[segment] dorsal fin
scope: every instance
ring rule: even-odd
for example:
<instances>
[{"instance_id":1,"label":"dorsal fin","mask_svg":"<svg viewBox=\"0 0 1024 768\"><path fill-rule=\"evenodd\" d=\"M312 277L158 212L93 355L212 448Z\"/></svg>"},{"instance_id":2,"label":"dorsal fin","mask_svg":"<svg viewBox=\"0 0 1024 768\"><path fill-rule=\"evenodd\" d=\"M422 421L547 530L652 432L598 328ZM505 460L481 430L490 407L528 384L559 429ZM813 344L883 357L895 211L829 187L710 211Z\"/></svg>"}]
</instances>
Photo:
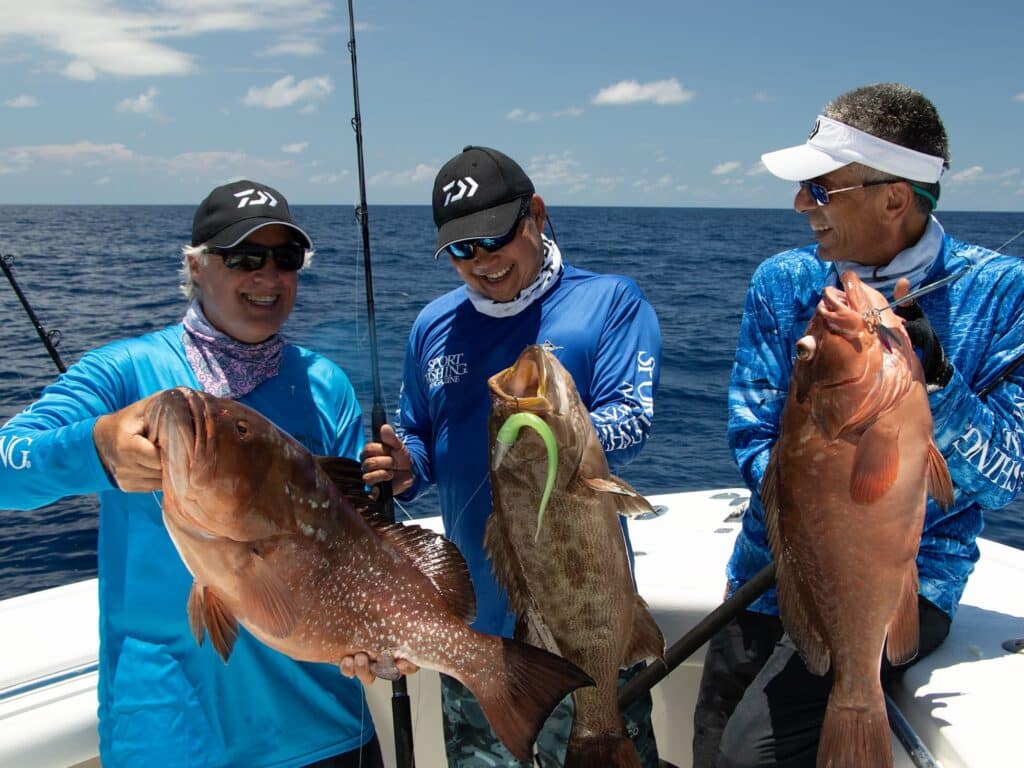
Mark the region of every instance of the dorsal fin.
<instances>
[{"instance_id":1,"label":"dorsal fin","mask_svg":"<svg viewBox=\"0 0 1024 768\"><path fill-rule=\"evenodd\" d=\"M386 540L401 551L430 581L453 612L468 623L474 620L476 612L475 595L467 564L456 546L442 535L416 525L406 525L388 522L378 516L367 516L367 521Z\"/></svg>"},{"instance_id":2,"label":"dorsal fin","mask_svg":"<svg viewBox=\"0 0 1024 768\"><path fill-rule=\"evenodd\" d=\"M365 516L370 515L376 516L382 513L382 505L377 499L368 493L362 478L362 466L360 462L346 457L322 456L314 456L317 463L338 490L353 506L356 510Z\"/></svg>"}]
</instances>

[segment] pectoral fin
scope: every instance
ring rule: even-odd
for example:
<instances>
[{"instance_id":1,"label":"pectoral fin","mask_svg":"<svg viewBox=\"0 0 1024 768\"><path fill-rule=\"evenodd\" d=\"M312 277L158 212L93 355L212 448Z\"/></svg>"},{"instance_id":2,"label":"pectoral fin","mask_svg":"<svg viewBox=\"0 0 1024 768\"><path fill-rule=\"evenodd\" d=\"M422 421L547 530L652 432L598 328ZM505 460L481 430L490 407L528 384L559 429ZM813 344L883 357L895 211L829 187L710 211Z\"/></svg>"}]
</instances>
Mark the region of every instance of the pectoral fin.
<instances>
[{"instance_id":1,"label":"pectoral fin","mask_svg":"<svg viewBox=\"0 0 1024 768\"><path fill-rule=\"evenodd\" d=\"M881 498L892 486L896 479L899 467L899 425L893 420L877 422L862 434L857 444L850 483L850 494L853 501L863 504L870 504Z\"/></svg>"},{"instance_id":2,"label":"pectoral fin","mask_svg":"<svg viewBox=\"0 0 1024 768\"><path fill-rule=\"evenodd\" d=\"M298 621L298 610L290 588L258 554L254 554L249 561L246 571L240 578L241 587L239 595L246 618L255 626L275 637L285 637L293 631Z\"/></svg>"},{"instance_id":3,"label":"pectoral fin","mask_svg":"<svg viewBox=\"0 0 1024 768\"><path fill-rule=\"evenodd\" d=\"M581 482L587 487L597 492L615 494L615 503L618 514L631 518L646 514L654 515L654 510L651 504L637 491L624 481L614 476L603 478L595 477L591 478L581 477Z\"/></svg>"}]
</instances>

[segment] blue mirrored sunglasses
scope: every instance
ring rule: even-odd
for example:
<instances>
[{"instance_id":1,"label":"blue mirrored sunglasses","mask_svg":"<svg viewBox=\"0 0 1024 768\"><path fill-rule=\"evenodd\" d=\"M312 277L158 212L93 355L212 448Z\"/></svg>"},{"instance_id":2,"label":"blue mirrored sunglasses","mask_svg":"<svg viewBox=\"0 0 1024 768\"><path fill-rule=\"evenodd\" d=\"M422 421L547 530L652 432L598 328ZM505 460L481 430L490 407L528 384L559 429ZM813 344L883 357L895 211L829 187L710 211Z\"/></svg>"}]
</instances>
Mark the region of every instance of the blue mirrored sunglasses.
<instances>
[{"instance_id":1,"label":"blue mirrored sunglasses","mask_svg":"<svg viewBox=\"0 0 1024 768\"><path fill-rule=\"evenodd\" d=\"M454 258L462 260L469 260L474 258L474 249L478 246L489 252L494 252L504 247L514 240L518 233L518 229L521 222L529 213L531 208L531 197L524 197L517 215L510 229L506 234L499 236L460 241L447 246L447 250Z\"/></svg>"},{"instance_id":2,"label":"blue mirrored sunglasses","mask_svg":"<svg viewBox=\"0 0 1024 768\"><path fill-rule=\"evenodd\" d=\"M814 199L818 206L824 206L830 202L830 195L853 190L879 185L895 183L901 183L903 179L892 179L890 180L879 180L866 182L862 184L835 189L828 190L822 185L815 182L807 181L803 181L799 183L800 189L808 192Z\"/></svg>"},{"instance_id":3,"label":"blue mirrored sunglasses","mask_svg":"<svg viewBox=\"0 0 1024 768\"><path fill-rule=\"evenodd\" d=\"M242 243L229 248L213 248L212 250L223 259L225 266L230 269L240 269L244 271L256 271L262 269L268 258L272 257L277 268L282 271L295 271L301 268L304 264L306 252L306 247L298 243L290 243L273 247L251 243Z\"/></svg>"}]
</instances>

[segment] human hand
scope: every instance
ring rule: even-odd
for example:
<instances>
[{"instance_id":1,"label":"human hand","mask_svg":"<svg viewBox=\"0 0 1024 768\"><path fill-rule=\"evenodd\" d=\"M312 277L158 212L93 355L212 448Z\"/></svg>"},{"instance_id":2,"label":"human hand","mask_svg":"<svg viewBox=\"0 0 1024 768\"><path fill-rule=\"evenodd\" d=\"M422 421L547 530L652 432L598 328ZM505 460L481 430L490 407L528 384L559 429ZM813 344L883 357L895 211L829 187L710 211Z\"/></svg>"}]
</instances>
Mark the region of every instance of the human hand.
<instances>
[{"instance_id":1,"label":"human hand","mask_svg":"<svg viewBox=\"0 0 1024 768\"><path fill-rule=\"evenodd\" d=\"M397 495L409 488L413 483L412 463L409 451L398 437L391 425L385 423L381 428L381 443L373 442L365 445L360 456L363 467L363 480L366 485L373 486L389 480L392 484L392 492Z\"/></svg>"},{"instance_id":2,"label":"human hand","mask_svg":"<svg viewBox=\"0 0 1024 768\"><path fill-rule=\"evenodd\" d=\"M143 492L161 489L162 476L160 459L158 450L145 434L145 414L150 398L146 398L113 413L102 416L94 423L93 438L97 452L105 469L120 489L126 492Z\"/></svg>"},{"instance_id":3,"label":"human hand","mask_svg":"<svg viewBox=\"0 0 1024 768\"><path fill-rule=\"evenodd\" d=\"M367 653L359 652L355 654L343 657L339 665L341 673L348 678L355 676L365 685L371 685L378 676L375 671L378 665L376 661L372 663ZM392 659L389 655L387 661L392 661L399 675L392 675L385 671L383 675L390 679L398 679L398 676L414 674L420 669L414 662L399 658Z\"/></svg>"},{"instance_id":4,"label":"human hand","mask_svg":"<svg viewBox=\"0 0 1024 768\"><path fill-rule=\"evenodd\" d=\"M932 326L917 301L911 301L907 304L895 306L893 312L904 320L904 325L913 346L921 352L921 361L925 379L930 391L944 387L952 376L953 368L946 357L940 341ZM900 301L909 291L909 281L905 278L901 278L897 281L893 297L894 301Z\"/></svg>"}]
</instances>

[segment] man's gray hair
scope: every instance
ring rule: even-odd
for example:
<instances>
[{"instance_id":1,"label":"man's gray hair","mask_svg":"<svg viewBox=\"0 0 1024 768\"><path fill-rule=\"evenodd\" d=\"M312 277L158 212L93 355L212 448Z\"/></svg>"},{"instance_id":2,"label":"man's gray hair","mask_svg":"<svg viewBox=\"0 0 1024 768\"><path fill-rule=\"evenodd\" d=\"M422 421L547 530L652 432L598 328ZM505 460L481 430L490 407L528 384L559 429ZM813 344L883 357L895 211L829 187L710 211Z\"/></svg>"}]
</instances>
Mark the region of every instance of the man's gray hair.
<instances>
[{"instance_id":1,"label":"man's gray hair","mask_svg":"<svg viewBox=\"0 0 1024 768\"><path fill-rule=\"evenodd\" d=\"M901 146L944 159L944 167L948 170L950 157L946 131L936 108L923 94L902 84L894 83L880 83L854 89L843 94L828 104L823 111L824 116ZM898 178L866 167L864 181L869 181ZM939 183L914 182L914 185L939 198ZM933 209L929 200L918 193L915 197L918 209L927 214Z\"/></svg>"},{"instance_id":2,"label":"man's gray hair","mask_svg":"<svg viewBox=\"0 0 1024 768\"><path fill-rule=\"evenodd\" d=\"M205 243L197 246L187 245L182 246L182 261L179 273L181 277L180 289L184 296L190 301L198 297L198 292L194 282L190 264L189 257L194 256L201 265L205 265L211 252ZM315 252L314 249L306 249L302 270L311 264Z\"/></svg>"}]
</instances>

